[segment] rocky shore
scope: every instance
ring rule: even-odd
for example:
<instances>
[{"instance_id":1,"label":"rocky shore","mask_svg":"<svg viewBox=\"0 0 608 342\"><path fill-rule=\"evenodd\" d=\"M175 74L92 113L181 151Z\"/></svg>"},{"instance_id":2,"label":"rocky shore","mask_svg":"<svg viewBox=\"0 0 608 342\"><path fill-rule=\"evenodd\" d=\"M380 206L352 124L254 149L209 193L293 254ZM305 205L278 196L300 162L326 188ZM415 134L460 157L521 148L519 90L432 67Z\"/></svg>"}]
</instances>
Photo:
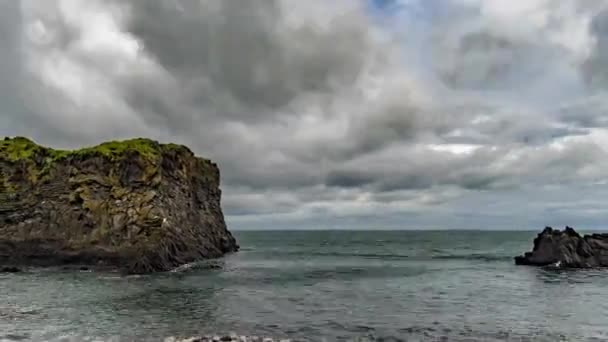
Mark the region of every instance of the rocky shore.
<instances>
[{"instance_id":1,"label":"rocky shore","mask_svg":"<svg viewBox=\"0 0 608 342\"><path fill-rule=\"evenodd\" d=\"M534 246L532 252L527 252L523 255L514 258L517 265L543 266L548 266L556 268L585 268L608 267L608 234L594 234L582 236L571 227L567 227L562 231L547 226L534 240Z\"/></svg>"},{"instance_id":2,"label":"rocky shore","mask_svg":"<svg viewBox=\"0 0 608 342\"><path fill-rule=\"evenodd\" d=\"M95 267L116 267L131 273L144 273L169 270L198 260L217 257L239 250L236 241L227 229L221 207L220 173L217 165L206 159L197 157L185 146L159 143L148 139L138 139L104 143L98 146L71 151L57 150L41 146L24 137L0 139L0 266L6 273L22 266L46 266L79 265Z\"/></svg>"}]
</instances>

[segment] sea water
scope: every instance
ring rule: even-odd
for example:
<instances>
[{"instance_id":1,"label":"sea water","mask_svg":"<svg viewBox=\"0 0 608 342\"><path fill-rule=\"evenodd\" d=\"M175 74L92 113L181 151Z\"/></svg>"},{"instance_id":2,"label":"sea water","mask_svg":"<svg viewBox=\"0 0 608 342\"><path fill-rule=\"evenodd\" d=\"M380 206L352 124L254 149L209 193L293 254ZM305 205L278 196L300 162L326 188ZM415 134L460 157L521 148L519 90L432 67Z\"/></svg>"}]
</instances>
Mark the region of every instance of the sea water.
<instances>
[{"instance_id":1,"label":"sea water","mask_svg":"<svg viewBox=\"0 0 608 342\"><path fill-rule=\"evenodd\" d=\"M78 272L56 269L30 269L23 273L0 275L0 340L102 340L106 341L161 340L170 336L221 335L230 333L288 338L294 341L348 341L352 340L419 341L608 341L608 270L566 271L561 272L514 265L512 257L531 249L535 232L416 231L280 231L234 232L243 250L225 258L181 268L175 272L141 276L125 276L112 272Z\"/></svg>"}]
</instances>

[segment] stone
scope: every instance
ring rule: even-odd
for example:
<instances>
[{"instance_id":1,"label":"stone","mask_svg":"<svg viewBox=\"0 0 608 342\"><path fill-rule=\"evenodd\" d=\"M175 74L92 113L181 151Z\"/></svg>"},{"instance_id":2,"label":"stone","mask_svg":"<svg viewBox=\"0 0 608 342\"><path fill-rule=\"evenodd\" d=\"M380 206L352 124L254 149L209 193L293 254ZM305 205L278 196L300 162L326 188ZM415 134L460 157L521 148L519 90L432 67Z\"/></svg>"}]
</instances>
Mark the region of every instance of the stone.
<instances>
[{"instance_id":1,"label":"stone","mask_svg":"<svg viewBox=\"0 0 608 342\"><path fill-rule=\"evenodd\" d=\"M26 138L17 137L0 141L0 266L7 265L58 266L75 265L114 267L129 273L164 272L195 261L220 257L238 250L239 246L226 226L221 206L220 174L217 165L206 159L198 157L185 146L159 143L148 139L136 139L107 143L74 151L60 151L38 145Z\"/></svg>"},{"instance_id":2,"label":"stone","mask_svg":"<svg viewBox=\"0 0 608 342\"><path fill-rule=\"evenodd\" d=\"M115 214L112 218L113 225L113 229L118 230L124 227L125 215L124 213L117 213L119 214ZM120 203L118 203L114 202L118 205L120 205Z\"/></svg>"},{"instance_id":3,"label":"stone","mask_svg":"<svg viewBox=\"0 0 608 342\"><path fill-rule=\"evenodd\" d=\"M582 236L571 227L567 227L562 231L554 229L550 227L546 227L534 240L533 250L522 255L514 258L516 265L543 266L555 268L585 268L608 267L608 234L595 234Z\"/></svg>"},{"instance_id":4,"label":"stone","mask_svg":"<svg viewBox=\"0 0 608 342\"><path fill-rule=\"evenodd\" d=\"M5 267L0 267L0 273L19 273L23 271L20 268L12 266L3 266Z\"/></svg>"}]
</instances>

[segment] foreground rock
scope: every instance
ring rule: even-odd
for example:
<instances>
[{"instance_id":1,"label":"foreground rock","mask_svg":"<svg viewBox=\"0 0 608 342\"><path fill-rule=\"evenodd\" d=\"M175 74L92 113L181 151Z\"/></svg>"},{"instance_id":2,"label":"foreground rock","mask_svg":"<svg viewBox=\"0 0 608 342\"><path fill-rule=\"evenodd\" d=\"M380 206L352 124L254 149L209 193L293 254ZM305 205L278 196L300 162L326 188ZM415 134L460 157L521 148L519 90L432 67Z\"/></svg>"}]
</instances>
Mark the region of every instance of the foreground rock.
<instances>
[{"instance_id":1,"label":"foreground rock","mask_svg":"<svg viewBox=\"0 0 608 342\"><path fill-rule=\"evenodd\" d=\"M141 273L170 270L178 266L201 259L218 257L238 249L237 243L226 227L220 204L219 173L217 166L208 160L196 157L187 147L171 144L165 145L145 139L105 143L99 146L75 151L59 151L40 146L25 138L6 139L0 142L0 265L26 265L45 266L74 264L118 267L132 273Z\"/></svg>"},{"instance_id":2,"label":"foreground rock","mask_svg":"<svg viewBox=\"0 0 608 342\"><path fill-rule=\"evenodd\" d=\"M4 267L0 267L0 273L19 273L23 271L17 267L11 266L2 266Z\"/></svg>"},{"instance_id":3,"label":"foreground rock","mask_svg":"<svg viewBox=\"0 0 608 342\"><path fill-rule=\"evenodd\" d=\"M608 267L608 234L595 234L582 236L576 232L573 228L568 227L563 231L558 230L547 227L534 239L534 246L532 252L528 252L521 256L515 257L515 262L517 265L550 266L562 268L581 268Z\"/></svg>"}]
</instances>

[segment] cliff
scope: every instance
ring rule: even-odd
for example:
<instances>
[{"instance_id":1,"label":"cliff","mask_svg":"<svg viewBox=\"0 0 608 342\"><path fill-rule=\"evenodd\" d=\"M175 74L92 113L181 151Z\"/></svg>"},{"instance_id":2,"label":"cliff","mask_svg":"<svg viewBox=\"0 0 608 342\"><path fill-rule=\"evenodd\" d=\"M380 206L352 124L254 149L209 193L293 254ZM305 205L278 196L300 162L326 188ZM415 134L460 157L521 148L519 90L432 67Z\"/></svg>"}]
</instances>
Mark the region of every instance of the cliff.
<instances>
[{"instance_id":1,"label":"cliff","mask_svg":"<svg viewBox=\"0 0 608 342\"><path fill-rule=\"evenodd\" d=\"M608 234L595 234L582 236L572 228L568 227L563 231L557 230L547 226L534 240L534 244L533 251L524 253L524 255L515 257L515 264L520 265L543 266L550 266L560 268L581 268L608 267Z\"/></svg>"},{"instance_id":2,"label":"cliff","mask_svg":"<svg viewBox=\"0 0 608 342\"><path fill-rule=\"evenodd\" d=\"M42 147L24 137L0 140L0 264L45 266L70 264L81 265L100 265L118 267L132 273L142 273L168 270L180 265L201 259L218 257L238 249L238 245L226 226L220 204L221 195L219 170L216 165L208 160L196 157L187 147L141 139L105 143L95 147L72 151L63 151Z\"/></svg>"}]
</instances>

